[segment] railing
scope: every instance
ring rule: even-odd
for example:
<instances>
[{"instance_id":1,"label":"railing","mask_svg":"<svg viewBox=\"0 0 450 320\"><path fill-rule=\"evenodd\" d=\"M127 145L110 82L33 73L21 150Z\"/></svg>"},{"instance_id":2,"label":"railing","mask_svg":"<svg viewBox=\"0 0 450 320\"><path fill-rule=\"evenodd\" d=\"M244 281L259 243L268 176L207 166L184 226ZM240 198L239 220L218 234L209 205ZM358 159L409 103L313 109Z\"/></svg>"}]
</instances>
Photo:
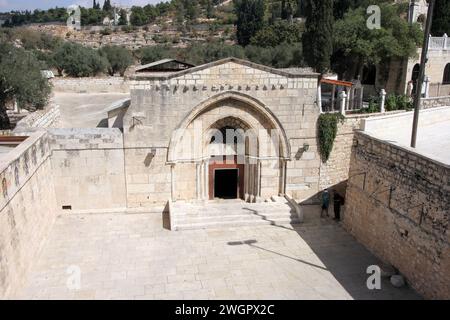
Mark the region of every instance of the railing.
<instances>
[{"instance_id":1,"label":"railing","mask_svg":"<svg viewBox=\"0 0 450 320\"><path fill-rule=\"evenodd\" d=\"M448 38L447 34L443 34L445 35L441 37L431 37L430 35L429 50L450 50L450 41Z\"/></svg>"}]
</instances>

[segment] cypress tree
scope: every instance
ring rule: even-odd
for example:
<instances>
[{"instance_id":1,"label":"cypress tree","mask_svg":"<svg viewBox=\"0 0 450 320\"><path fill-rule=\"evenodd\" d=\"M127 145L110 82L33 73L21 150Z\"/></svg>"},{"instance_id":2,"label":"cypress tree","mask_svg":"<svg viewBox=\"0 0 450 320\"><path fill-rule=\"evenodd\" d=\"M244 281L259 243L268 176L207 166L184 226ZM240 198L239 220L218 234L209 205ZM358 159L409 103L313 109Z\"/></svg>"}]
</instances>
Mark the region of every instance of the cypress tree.
<instances>
[{"instance_id":1,"label":"cypress tree","mask_svg":"<svg viewBox=\"0 0 450 320\"><path fill-rule=\"evenodd\" d=\"M333 0L323 0L319 1L315 0L307 0L305 3L306 19L305 28L305 32L303 36L303 53L308 64L318 72L322 74L330 69L330 59L333 47L332 44L333 20Z\"/></svg>"},{"instance_id":2,"label":"cypress tree","mask_svg":"<svg viewBox=\"0 0 450 320\"><path fill-rule=\"evenodd\" d=\"M245 46L249 44L251 39L257 32L263 28L264 24L264 0L234 0L235 12L237 16L236 27L237 25L237 32L236 34L239 45Z\"/></svg>"}]
</instances>

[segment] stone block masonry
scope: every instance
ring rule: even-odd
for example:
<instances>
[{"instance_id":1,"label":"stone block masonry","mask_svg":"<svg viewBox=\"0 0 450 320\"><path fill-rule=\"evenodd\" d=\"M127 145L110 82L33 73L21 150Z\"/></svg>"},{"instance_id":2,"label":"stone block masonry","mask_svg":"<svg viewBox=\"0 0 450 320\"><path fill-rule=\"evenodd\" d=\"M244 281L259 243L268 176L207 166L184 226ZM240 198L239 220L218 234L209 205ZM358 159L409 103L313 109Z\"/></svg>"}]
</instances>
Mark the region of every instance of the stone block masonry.
<instances>
[{"instance_id":1,"label":"stone block masonry","mask_svg":"<svg viewBox=\"0 0 450 320\"><path fill-rule=\"evenodd\" d=\"M130 93L130 85L128 81L121 77L107 77L105 78L55 78L51 80L51 82L54 91L58 92L71 93Z\"/></svg>"},{"instance_id":2,"label":"stone block masonry","mask_svg":"<svg viewBox=\"0 0 450 320\"><path fill-rule=\"evenodd\" d=\"M49 134L41 131L33 134L26 140L2 159L0 171L0 177L2 189L0 196L0 298L13 297L18 293L26 280L29 270L37 258L41 248L56 218L55 205L56 201L50 160L51 150Z\"/></svg>"},{"instance_id":3,"label":"stone block masonry","mask_svg":"<svg viewBox=\"0 0 450 320\"><path fill-rule=\"evenodd\" d=\"M450 299L450 236L449 232L450 210L450 166L427 158L409 149L384 142L364 133L356 133L352 153L346 199L344 222L345 228L376 255L399 270L413 287L426 298L437 299Z\"/></svg>"},{"instance_id":4,"label":"stone block masonry","mask_svg":"<svg viewBox=\"0 0 450 320\"><path fill-rule=\"evenodd\" d=\"M122 208L126 208L126 196L124 162L123 137L119 129L50 129L53 152L51 161L58 208L69 207L73 210L84 210Z\"/></svg>"}]
</instances>

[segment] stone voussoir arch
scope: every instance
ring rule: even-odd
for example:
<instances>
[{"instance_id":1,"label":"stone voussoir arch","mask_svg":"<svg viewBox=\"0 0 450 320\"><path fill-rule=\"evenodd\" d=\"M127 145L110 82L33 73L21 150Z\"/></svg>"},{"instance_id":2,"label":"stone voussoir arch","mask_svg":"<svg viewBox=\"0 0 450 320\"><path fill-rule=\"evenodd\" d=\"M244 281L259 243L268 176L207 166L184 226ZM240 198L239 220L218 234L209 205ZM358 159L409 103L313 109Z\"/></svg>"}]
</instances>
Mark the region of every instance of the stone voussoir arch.
<instances>
[{"instance_id":1,"label":"stone voussoir arch","mask_svg":"<svg viewBox=\"0 0 450 320\"><path fill-rule=\"evenodd\" d=\"M191 111L179 124L175 129L176 134L171 137L169 144L167 159L167 163L175 163L176 161L175 156L178 142L181 140L183 131L199 116L208 108L215 104L228 100L234 100L246 104L265 118L272 126L275 129L281 134L280 138L282 150L280 156L286 160L290 160L291 150L289 142L285 131L280 121L266 105L259 100L253 97L243 93L235 91L227 91L218 94L207 99L196 106Z\"/></svg>"}]
</instances>

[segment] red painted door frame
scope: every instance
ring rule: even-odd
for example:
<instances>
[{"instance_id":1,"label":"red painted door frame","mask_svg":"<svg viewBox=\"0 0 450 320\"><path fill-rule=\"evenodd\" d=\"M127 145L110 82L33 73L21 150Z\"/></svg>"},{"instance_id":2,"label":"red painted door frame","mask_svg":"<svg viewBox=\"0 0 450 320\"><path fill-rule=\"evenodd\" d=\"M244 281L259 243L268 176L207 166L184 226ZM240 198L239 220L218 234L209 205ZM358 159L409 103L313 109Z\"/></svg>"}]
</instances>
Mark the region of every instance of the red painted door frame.
<instances>
[{"instance_id":1,"label":"red painted door frame","mask_svg":"<svg viewBox=\"0 0 450 320\"><path fill-rule=\"evenodd\" d=\"M235 156L233 164L228 161L223 161L217 162L211 159L209 165L209 199L212 200L214 199L214 186L215 170L226 169L238 169L238 184L237 186L238 190L237 194L240 199L244 199L244 172L245 164L237 164L237 156Z\"/></svg>"}]
</instances>

